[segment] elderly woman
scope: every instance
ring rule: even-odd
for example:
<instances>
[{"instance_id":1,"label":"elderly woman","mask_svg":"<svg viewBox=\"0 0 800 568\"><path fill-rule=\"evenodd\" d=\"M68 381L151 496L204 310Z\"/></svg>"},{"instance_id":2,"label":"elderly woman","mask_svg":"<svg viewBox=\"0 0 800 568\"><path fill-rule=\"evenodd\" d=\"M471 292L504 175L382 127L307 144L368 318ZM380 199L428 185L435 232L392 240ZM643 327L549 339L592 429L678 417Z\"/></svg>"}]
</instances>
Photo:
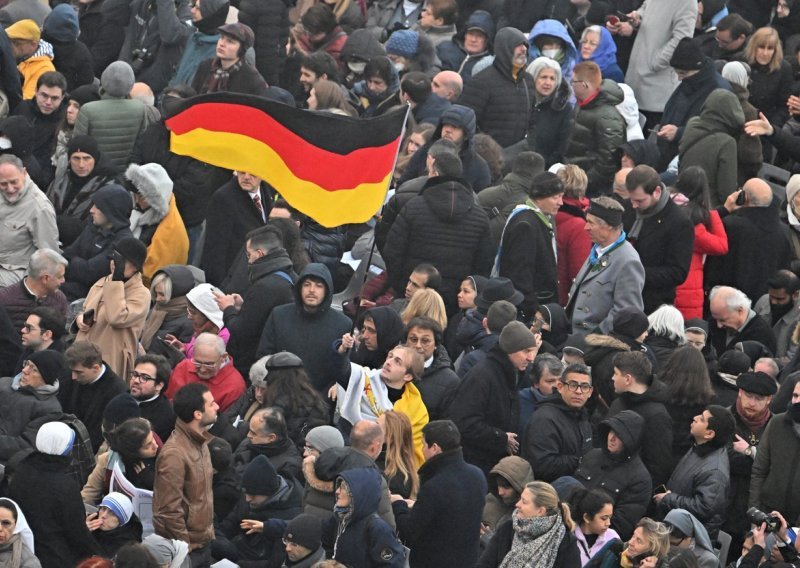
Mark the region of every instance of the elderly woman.
<instances>
[{"instance_id":1,"label":"elderly woman","mask_svg":"<svg viewBox=\"0 0 800 568\"><path fill-rule=\"evenodd\" d=\"M121 547L132 542L141 542L142 536L142 525L134 514L133 504L127 495L117 492L112 492L104 497L97 511L88 515L85 522L103 552L104 556L112 558Z\"/></svg>"},{"instance_id":2,"label":"elderly woman","mask_svg":"<svg viewBox=\"0 0 800 568\"><path fill-rule=\"evenodd\" d=\"M611 79L618 83L624 82L624 75L621 69L617 63L616 53L617 49L616 45L610 32L604 27L597 25L593 25L584 29L580 42L580 57L583 62L587 60L595 62L600 67L603 79Z\"/></svg>"},{"instance_id":3,"label":"elderly woman","mask_svg":"<svg viewBox=\"0 0 800 568\"><path fill-rule=\"evenodd\" d=\"M213 292L218 290L214 286L205 283L196 286L186 294L187 304L187 316L192 326L192 335L188 342L184 343L172 334L168 333L164 335L164 342L175 349L183 353L186 358L191 358L194 353L194 344L198 336L202 333L211 333L219 336L227 344L231 334L224 327L222 312L217 305Z\"/></svg>"},{"instance_id":4,"label":"elderly woman","mask_svg":"<svg viewBox=\"0 0 800 568\"><path fill-rule=\"evenodd\" d=\"M686 343L684 328L684 318L680 311L672 305L662 305L648 316L649 326L648 335L644 342L648 349L652 351L656 358L659 368L664 366L674 350Z\"/></svg>"},{"instance_id":5,"label":"elderly woman","mask_svg":"<svg viewBox=\"0 0 800 568\"><path fill-rule=\"evenodd\" d=\"M145 351L163 354L164 350L163 343L168 334L183 342L189 341L193 335L193 326L187 315L187 309L188 305L187 294L196 284L195 278L190 268L182 265L169 265L156 272L150 285L150 291L154 303L148 315L140 341Z\"/></svg>"},{"instance_id":6,"label":"elderly woman","mask_svg":"<svg viewBox=\"0 0 800 568\"><path fill-rule=\"evenodd\" d=\"M525 486L511 519L499 526L478 563L479 568L513 567L556 568L580 568L581 562L576 538L573 532L574 526L568 505L561 503L553 485L540 481L532 481Z\"/></svg>"},{"instance_id":7,"label":"elderly woman","mask_svg":"<svg viewBox=\"0 0 800 568\"><path fill-rule=\"evenodd\" d=\"M572 95L569 84L562 76L561 66L555 61L547 57L537 57L527 68L527 72L534 77L534 98L527 138L529 149L540 154L544 159L547 167L562 160L569 141L573 120L573 105L570 101Z\"/></svg>"}]
</instances>

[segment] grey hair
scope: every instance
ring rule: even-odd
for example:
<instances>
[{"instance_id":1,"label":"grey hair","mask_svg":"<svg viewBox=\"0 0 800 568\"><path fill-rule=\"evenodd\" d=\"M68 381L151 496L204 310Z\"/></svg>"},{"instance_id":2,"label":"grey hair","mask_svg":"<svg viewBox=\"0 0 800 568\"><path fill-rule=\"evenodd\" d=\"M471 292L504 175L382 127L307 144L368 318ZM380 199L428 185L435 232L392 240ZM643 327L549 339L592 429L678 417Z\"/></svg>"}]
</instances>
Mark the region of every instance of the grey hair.
<instances>
[{"instance_id":1,"label":"grey hair","mask_svg":"<svg viewBox=\"0 0 800 568\"><path fill-rule=\"evenodd\" d=\"M226 352L226 348L225 343L222 338L215 334L204 332L197 336L194 346L196 351L197 346L205 345L214 347L220 356Z\"/></svg>"},{"instance_id":2,"label":"grey hair","mask_svg":"<svg viewBox=\"0 0 800 568\"><path fill-rule=\"evenodd\" d=\"M535 358L532 365L531 372L532 381L537 385L546 370L553 375L560 378L564 370L565 366L561 360L552 354L546 353L542 353Z\"/></svg>"},{"instance_id":3,"label":"grey hair","mask_svg":"<svg viewBox=\"0 0 800 568\"><path fill-rule=\"evenodd\" d=\"M724 299L726 306L729 311L736 311L742 308L746 310L751 309L752 303L751 299L743 292L735 288L728 286L716 286L710 291L709 299L712 301L721 294L720 299Z\"/></svg>"},{"instance_id":4,"label":"grey hair","mask_svg":"<svg viewBox=\"0 0 800 568\"><path fill-rule=\"evenodd\" d=\"M7 164L15 166L20 172L24 172L24 165L21 159L16 156L12 154L4 154L0 156L0 166Z\"/></svg>"},{"instance_id":5,"label":"grey hair","mask_svg":"<svg viewBox=\"0 0 800 568\"><path fill-rule=\"evenodd\" d=\"M674 307L675 306L663 304L647 317L650 324L650 329L657 335L668 338L672 341L682 345L686 343L686 339L684 327L684 319L680 311Z\"/></svg>"},{"instance_id":6,"label":"grey hair","mask_svg":"<svg viewBox=\"0 0 800 568\"><path fill-rule=\"evenodd\" d=\"M582 41L588 33L592 32L598 34L598 41L602 41L602 36L601 27L598 25L592 25L585 28L581 36L580 40Z\"/></svg>"},{"instance_id":7,"label":"grey hair","mask_svg":"<svg viewBox=\"0 0 800 568\"><path fill-rule=\"evenodd\" d=\"M37 250L33 253L30 259L27 272L31 278L36 279L45 274L53 275L58 265L68 266L68 260L56 251L46 248Z\"/></svg>"},{"instance_id":8,"label":"grey hair","mask_svg":"<svg viewBox=\"0 0 800 568\"><path fill-rule=\"evenodd\" d=\"M624 207L616 200L608 196L603 195L593 198L591 201L604 208L624 213ZM622 230L623 226L621 222L618 226L613 226L598 217L600 221L616 230Z\"/></svg>"},{"instance_id":9,"label":"grey hair","mask_svg":"<svg viewBox=\"0 0 800 568\"><path fill-rule=\"evenodd\" d=\"M774 358L762 357L757 360L754 365L754 369L760 363L768 367L769 367L769 371L764 371L768 374L774 379L777 378L780 371L780 368Z\"/></svg>"},{"instance_id":10,"label":"grey hair","mask_svg":"<svg viewBox=\"0 0 800 568\"><path fill-rule=\"evenodd\" d=\"M264 382L268 373L267 371L266 364L272 356L270 355L266 355L255 361L251 366L249 372L249 377L252 384Z\"/></svg>"}]
</instances>

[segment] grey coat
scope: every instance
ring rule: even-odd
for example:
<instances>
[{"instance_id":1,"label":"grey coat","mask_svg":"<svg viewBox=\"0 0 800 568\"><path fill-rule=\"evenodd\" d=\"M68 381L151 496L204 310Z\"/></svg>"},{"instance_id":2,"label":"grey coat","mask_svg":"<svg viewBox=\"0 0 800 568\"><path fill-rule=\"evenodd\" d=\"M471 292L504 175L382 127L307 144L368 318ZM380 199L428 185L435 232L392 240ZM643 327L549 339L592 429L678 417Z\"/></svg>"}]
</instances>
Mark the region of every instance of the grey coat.
<instances>
[{"instance_id":1,"label":"grey coat","mask_svg":"<svg viewBox=\"0 0 800 568\"><path fill-rule=\"evenodd\" d=\"M670 492L659 502L659 510L662 515L671 510L679 508L687 510L703 523L712 539L716 538L727 509L727 498L730 480L729 462L726 448L704 448L705 444L692 448L685 454L676 467L666 485Z\"/></svg>"},{"instance_id":2,"label":"grey coat","mask_svg":"<svg viewBox=\"0 0 800 568\"><path fill-rule=\"evenodd\" d=\"M645 272L638 254L633 245L626 241L621 246L602 256L593 270L587 258L579 271L571 287L567 309L567 314L571 312L572 332L583 335L594 332L598 327L603 334L611 331L614 315L621 309L627 307L643 308L642 294L645 278Z\"/></svg>"}]
</instances>

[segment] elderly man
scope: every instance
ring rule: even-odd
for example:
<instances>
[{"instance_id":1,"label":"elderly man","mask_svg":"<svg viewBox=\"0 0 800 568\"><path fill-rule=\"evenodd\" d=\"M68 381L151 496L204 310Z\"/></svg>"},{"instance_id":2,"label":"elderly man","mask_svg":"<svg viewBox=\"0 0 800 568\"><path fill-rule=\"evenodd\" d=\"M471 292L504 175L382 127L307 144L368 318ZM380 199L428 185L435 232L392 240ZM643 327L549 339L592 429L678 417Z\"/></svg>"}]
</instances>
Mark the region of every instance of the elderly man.
<instances>
[{"instance_id":1,"label":"elderly man","mask_svg":"<svg viewBox=\"0 0 800 568\"><path fill-rule=\"evenodd\" d=\"M709 339L719 356L726 351L734 349L736 344L742 341L758 341L774 353L776 349L776 339L774 333L769 325L763 318L759 317L751 307L751 300L740 290L727 286L717 286L712 289L710 295L711 329Z\"/></svg>"},{"instance_id":2,"label":"elderly man","mask_svg":"<svg viewBox=\"0 0 800 568\"><path fill-rule=\"evenodd\" d=\"M65 296L59 289L64 280L65 269L68 261L55 250L44 248L38 250L32 254L28 263L27 275L17 283L0 289L0 305L6 308L15 328L19 328L24 324L29 313L35 308L41 306L50 307L56 310L62 317L66 316L68 302Z\"/></svg>"},{"instance_id":3,"label":"elderly man","mask_svg":"<svg viewBox=\"0 0 800 568\"><path fill-rule=\"evenodd\" d=\"M9 286L22 280L30 258L37 249L48 248L58 251L58 235L54 208L45 195L29 177L20 159L13 155L2 155L0 159L0 221L4 229L0 232L0 286Z\"/></svg>"},{"instance_id":4,"label":"elderly man","mask_svg":"<svg viewBox=\"0 0 800 568\"><path fill-rule=\"evenodd\" d=\"M642 295L645 278L645 272L637 252L631 243L626 240L626 235L622 228L624 208L612 197L602 196L591 200L586 217L586 230L594 244L588 257L579 271L572 285L566 310L571 320L573 333L583 335L599 331L605 335L612 329L614 316L621 308L630 307L641 310L643 306Z\"/></svg>"},{"instance_id":5,"label":"elderly man","mask_svg":"<svg viewBox=\"0 0 800 568\"><path fill-rule=\"evenodd\" d=\"M450 102L453 103L459 98L463 89L463 80L457 72L446 70L440 72L432 78L431 89L433 93Z\"/></svg>"},{"instance_id":6,"label":"elderly man","mask_svg":"<svg viewBox=\"0 0 800 568\"><path fill-rule=\"evenodd\" d=\"M239 481L247 465L260 455L266 456L276 471L288 480L294 479L303 480L302 471L302 457L297 447L288 435L288 430L284 415L279 407L266 407L255 412L249 421L249 425L246 439L240 443L233 456L233 464Z\"/></svg>"},{"instance_id":7,"label":"elderly man","mask_svg":"<svg viewBox=\"0 0 800 568\"><path fill-rule=\"evenodd\" d=\"M787 225L781 222L778 207L773 207L773 195L771 187L764 180L753 178L745 182L742 189L729 195L723 206L717 208L723 222L728 240L729 254L709 258L706 271L711 286L719 284L735 287L745 293L753 302L768 292L768 280L777 270L788 268L792 257L792 248Z\"/></svg>"},{"instance_id":8,"label":"elderly man","mask_svg":"<svg viewBox=\"0 0 800 568\"><path fill-rule=\"evenodd\" d=\"M219 407L220 412L225 412L246 390L245 382L238 370L234 367L232 358L227 354L225 343L219 336L209 333L201 333L197 338L194 345L194 353L191 359L185 359L172 370L165 396L172 401L175 395L184 385L200 382L207 385Z\"/></svg>"}]
</instances>

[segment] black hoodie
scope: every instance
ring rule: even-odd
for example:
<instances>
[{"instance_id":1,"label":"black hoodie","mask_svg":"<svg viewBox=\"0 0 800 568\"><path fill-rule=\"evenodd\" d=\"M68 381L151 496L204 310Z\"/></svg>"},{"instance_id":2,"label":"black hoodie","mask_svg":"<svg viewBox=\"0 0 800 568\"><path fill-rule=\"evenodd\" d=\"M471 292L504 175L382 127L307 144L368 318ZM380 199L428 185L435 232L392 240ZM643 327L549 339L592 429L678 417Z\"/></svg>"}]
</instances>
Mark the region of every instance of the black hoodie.
<instances>
[{"instance_id":1,"label":"black hoodie","mask_svg":"<svg viewBox=\"0 0 800 568\"><path fill-rule=\"evenodd\" d=\"M370 352L362 342L357 350L351 351L350 362L370 368L378 368L382 366L389 351L399 344L403 335L404 325L397 311L387 306L377 306L366 311L365 318L369 316L373 321L377 332L377 349Z\"/></svg>"},{"instance_id":2,"label":"black hoodie","mask_svg":"<svg viewBox=\"0 0 800 568\"><path fill-rule=\"evenodd\" d=\"M285 350L295 354L303 360L305 369L316 390L327 397L327 390L335 381L330 375L332 364L331 344L352 329L352 321L337 310L331 308L333 289L332 277L327 267L318 263L310 263L300 274L294 288L294 302L276 307L272 311L263 330L256 354L257 357ZM302 303L301 293L304 281L311 277L321 280L325 285L325 296L319 308L313 312L307 311Z\"/></svg>"}]
</instances>

